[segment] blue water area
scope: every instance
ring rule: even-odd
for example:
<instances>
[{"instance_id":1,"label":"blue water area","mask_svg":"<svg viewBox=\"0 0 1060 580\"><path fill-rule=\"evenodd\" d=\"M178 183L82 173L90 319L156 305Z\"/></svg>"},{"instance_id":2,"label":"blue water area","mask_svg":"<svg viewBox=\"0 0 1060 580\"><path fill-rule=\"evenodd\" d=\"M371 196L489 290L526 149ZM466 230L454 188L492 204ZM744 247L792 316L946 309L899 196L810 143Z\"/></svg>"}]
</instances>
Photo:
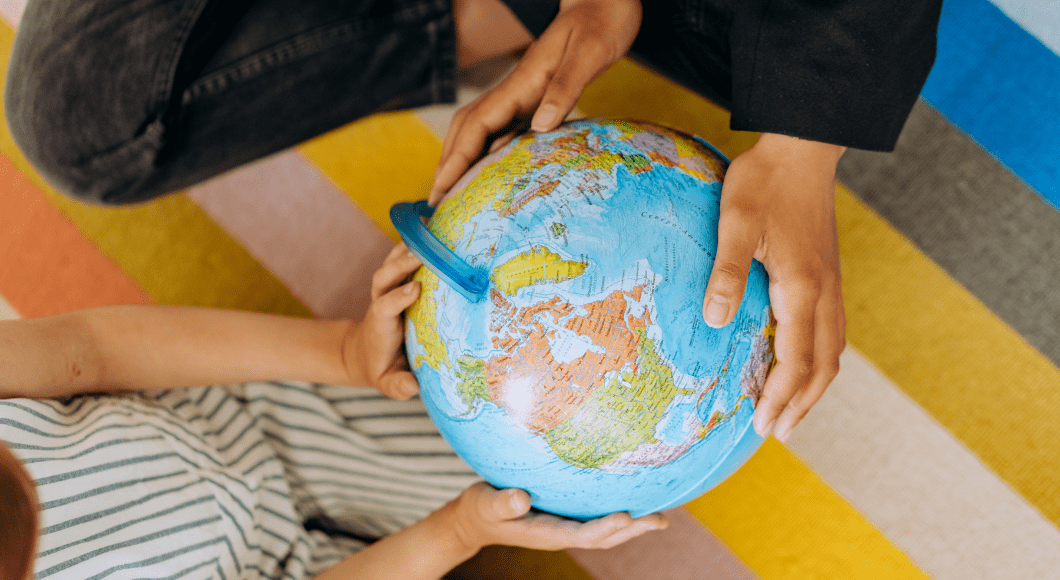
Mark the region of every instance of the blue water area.
<instances>
[{"instance_id":1,"label":"blue water area","mask_svg":"<svg viewBox=\"0 0 1060 580\"><path fill-rule=\"evenodd\" d=\"M698 378L713 378L728 356L734 336L742 328L765 325L768 321L768 278L760 262L753 262L744 297L734 323L723 329L711 329L702 320L702 300L716 251L721 182L707 184L680 171L659 167L644 173L632 174L621 164L612 172L615 183L607 200L601 199L583 213L578 211L576 198L562 205L546 199L534 200L512 218L514 235L505 240L509 250L525 248L533 244L549 242L567 256L588 261L591 269L565 286L571 294L590 295L601 292L601 279L617 286L640 260L647 260L651 271L662 276L661 282L651 288L664 338L659 346L668 360L682 373ZM548 239L547 224L560 220L568 228L564 245ZM550 288L544 287L528 289L548 295ZM569 209L570 215L553 215L561 209ZM621 151L621 143L610 144ZM583 203L592 203L588 195Z\"/></svg>"},{"instance_id":2,"label":"blue water area","mask_svg":"<svg viewBox=\"0 0 1060 580\"><path fill-rule=\"evenodd\" d=\"M988 0L945 0L938 30L938 49L935 64L920 95L937 110L965 132L1056 207L1060 209L1060 57L1010 19Z\"/></svg>"},{"instance_id":3,"label":"blue water area","mask_svg":"<svg viewBox=\"0 0 1060 580\"><path fill-rule=\"evenodd\" d=\"M491 403L482 404L471 420L454 417L457 413L450 407L436 380L424 380L433 370L421 367L416 373L421 377L421 396L430 415L446 440L476 472L497 488L524 488L531 496L532 504L539 509L579 519L590 519L618 511L629 511L637 516L667 508L677 499L699 489L748 425L750 410L748 406L741 408L734 419L724 423L674 461L660 468L643 468L636 474L577 468L566 463L554 454L545 442L513 424L505 412Z\"/></svg>"}]
</instances>

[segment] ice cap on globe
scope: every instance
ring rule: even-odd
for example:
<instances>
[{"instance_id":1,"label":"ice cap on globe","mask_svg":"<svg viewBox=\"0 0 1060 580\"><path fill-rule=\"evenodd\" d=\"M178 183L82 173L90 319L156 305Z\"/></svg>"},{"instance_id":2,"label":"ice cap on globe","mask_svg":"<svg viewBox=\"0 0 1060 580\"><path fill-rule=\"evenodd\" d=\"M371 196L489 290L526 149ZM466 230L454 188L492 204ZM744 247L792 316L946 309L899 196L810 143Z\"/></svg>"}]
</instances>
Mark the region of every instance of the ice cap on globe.
<instances>
[{"instance_id":1,"label":"ice cap on globe","mask_svg":"<svg viewBox=\"0 0 1060 580\"><path fill-rule=\"evenodd\" d=\"M753 262L745 294L734 321L720 330L707 326L702 319L702 299L716 252L721 185L729 160L706 141L663 126L635 121L592 119L567 123L548 133L526 133L480 161L462 177L435 211L424 202L395 204L390 215L407 245L425 264L413 277L422 283L421 296L406 314L406 351L426 408L445 440L475 471L495 487L526 489L536 509L582 520L626 510L634 517L683 504L714 487L745 463L764 441L752 429L753 408L773 362L774 321L768 299L766 274L760 263Z\"/></svg>"}]
</instances>

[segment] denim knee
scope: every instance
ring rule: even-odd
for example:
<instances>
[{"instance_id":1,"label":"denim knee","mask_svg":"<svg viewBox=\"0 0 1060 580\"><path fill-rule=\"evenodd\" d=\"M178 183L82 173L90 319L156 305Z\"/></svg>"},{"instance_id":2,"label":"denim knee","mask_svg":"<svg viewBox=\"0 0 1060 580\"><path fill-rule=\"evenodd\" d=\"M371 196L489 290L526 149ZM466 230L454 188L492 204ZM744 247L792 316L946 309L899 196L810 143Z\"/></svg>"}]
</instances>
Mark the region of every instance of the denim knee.
<instances>
[{"instance_id":1,"label":"denim knee","mask_svg":"<svg viewBox=\"0 0 1060 580\"><path fill-rule=\"evenodd\" d=\"M57 111L55 100L40 96L27 89L24 84L9 78L5 96L6 112L11 132L17 145L42 176L61 193L88 203L111 205L133 203L146 200L166 193L146 187L156 154L161 146L161 128L159 122L149 123L140 134L109 151L98 153L88 148L79 147L78 133L88 129L84 124L72 122L61 108Z\"/></svg>"},{"instance_id":2,"label":"denim knee","mask_svg":"<svg viewBox=\"0 0 1060 580\"><path fill-rule=\"evenodd\" d=\"M62 193L89 202L104 204L116 204L140 201L164 193L145 189L162 144L162 120L151 100L154 78L141 67L130 67L109 43L100 40L107 32L67 18L54 2L30 2L13 47L4 98L9 126L16 143L39 172Z\"/></svg>"}]
</instances>

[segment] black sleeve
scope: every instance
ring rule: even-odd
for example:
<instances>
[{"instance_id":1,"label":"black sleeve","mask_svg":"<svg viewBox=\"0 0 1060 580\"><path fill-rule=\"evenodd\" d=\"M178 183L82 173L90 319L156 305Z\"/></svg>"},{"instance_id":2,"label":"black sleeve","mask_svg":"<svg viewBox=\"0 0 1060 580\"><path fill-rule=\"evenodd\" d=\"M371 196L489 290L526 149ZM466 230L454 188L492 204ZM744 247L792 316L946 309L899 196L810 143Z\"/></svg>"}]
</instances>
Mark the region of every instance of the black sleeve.
<instances>
[{"instance_id":1,"label":"black sleeve","mask_svg":"<svg viewBox=\"0 0 1060 580\"><path fill-rule=\"evenodd\" d=\"M504 0L503 1L535 38L540 36L558 13L560 0Z\"/></svg>"},{"instance_id":2,"label":"black sleeve","mask_svg":"<svg viewBox=\"0 0 1060 580\"><path fill-rule=\"evenodd\" d=\"M732 73L732 129L776 133L863 149L892 151L904 123L919 94L934 61L941 0L738 0L733 6L730 34Z\"/></svg>"}]
</instances>

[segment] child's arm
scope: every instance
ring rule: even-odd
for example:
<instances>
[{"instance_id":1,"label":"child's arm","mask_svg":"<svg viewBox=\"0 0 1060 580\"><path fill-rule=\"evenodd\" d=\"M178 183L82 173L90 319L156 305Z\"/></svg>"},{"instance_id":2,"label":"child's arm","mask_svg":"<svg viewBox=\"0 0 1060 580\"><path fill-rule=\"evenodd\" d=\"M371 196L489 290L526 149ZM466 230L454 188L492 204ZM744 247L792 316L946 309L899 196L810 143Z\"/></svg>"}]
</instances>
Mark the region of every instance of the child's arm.
<instances>
[{"instance_id":1,"label":"child's arm","mask_svg":"<svg viewBox=\"0 0 1060 580\"><path fill-rule=\"evenodd\" d=\"M0 397L62 397L86 392L139 390L193 386L264 379L281 379L375 387L394 398L407 399L419 388L404 362L400 313L418 297L418 283L401 283L420 264L402 245L393 250L373 279L373 303L363 322L318 320L205 308L161 306L117 306L87 309L42 318L0 322Z\"/></svg>"},{"instance_id":2,"label":"child's arm","mask_svg":"<svg viewBox=\"0 0 1060 580\"><path fill-rule=\"evenodd\" d=\"M664 529L668 520L661 514L653 514L634 519L624 512L583 523L537 512L530 513L529 496L521 490L497 490L484 483L478 483L465 490L459 497L417 523L377 542L348 558L320 576L315 580L337 580L343 578L358 578L416 580L437 579L462 562L472 557L484 546L497 544L518 546L542 550L557 550L571 548L610 548L651 530Z\"/></svg>"}]
</instances>

